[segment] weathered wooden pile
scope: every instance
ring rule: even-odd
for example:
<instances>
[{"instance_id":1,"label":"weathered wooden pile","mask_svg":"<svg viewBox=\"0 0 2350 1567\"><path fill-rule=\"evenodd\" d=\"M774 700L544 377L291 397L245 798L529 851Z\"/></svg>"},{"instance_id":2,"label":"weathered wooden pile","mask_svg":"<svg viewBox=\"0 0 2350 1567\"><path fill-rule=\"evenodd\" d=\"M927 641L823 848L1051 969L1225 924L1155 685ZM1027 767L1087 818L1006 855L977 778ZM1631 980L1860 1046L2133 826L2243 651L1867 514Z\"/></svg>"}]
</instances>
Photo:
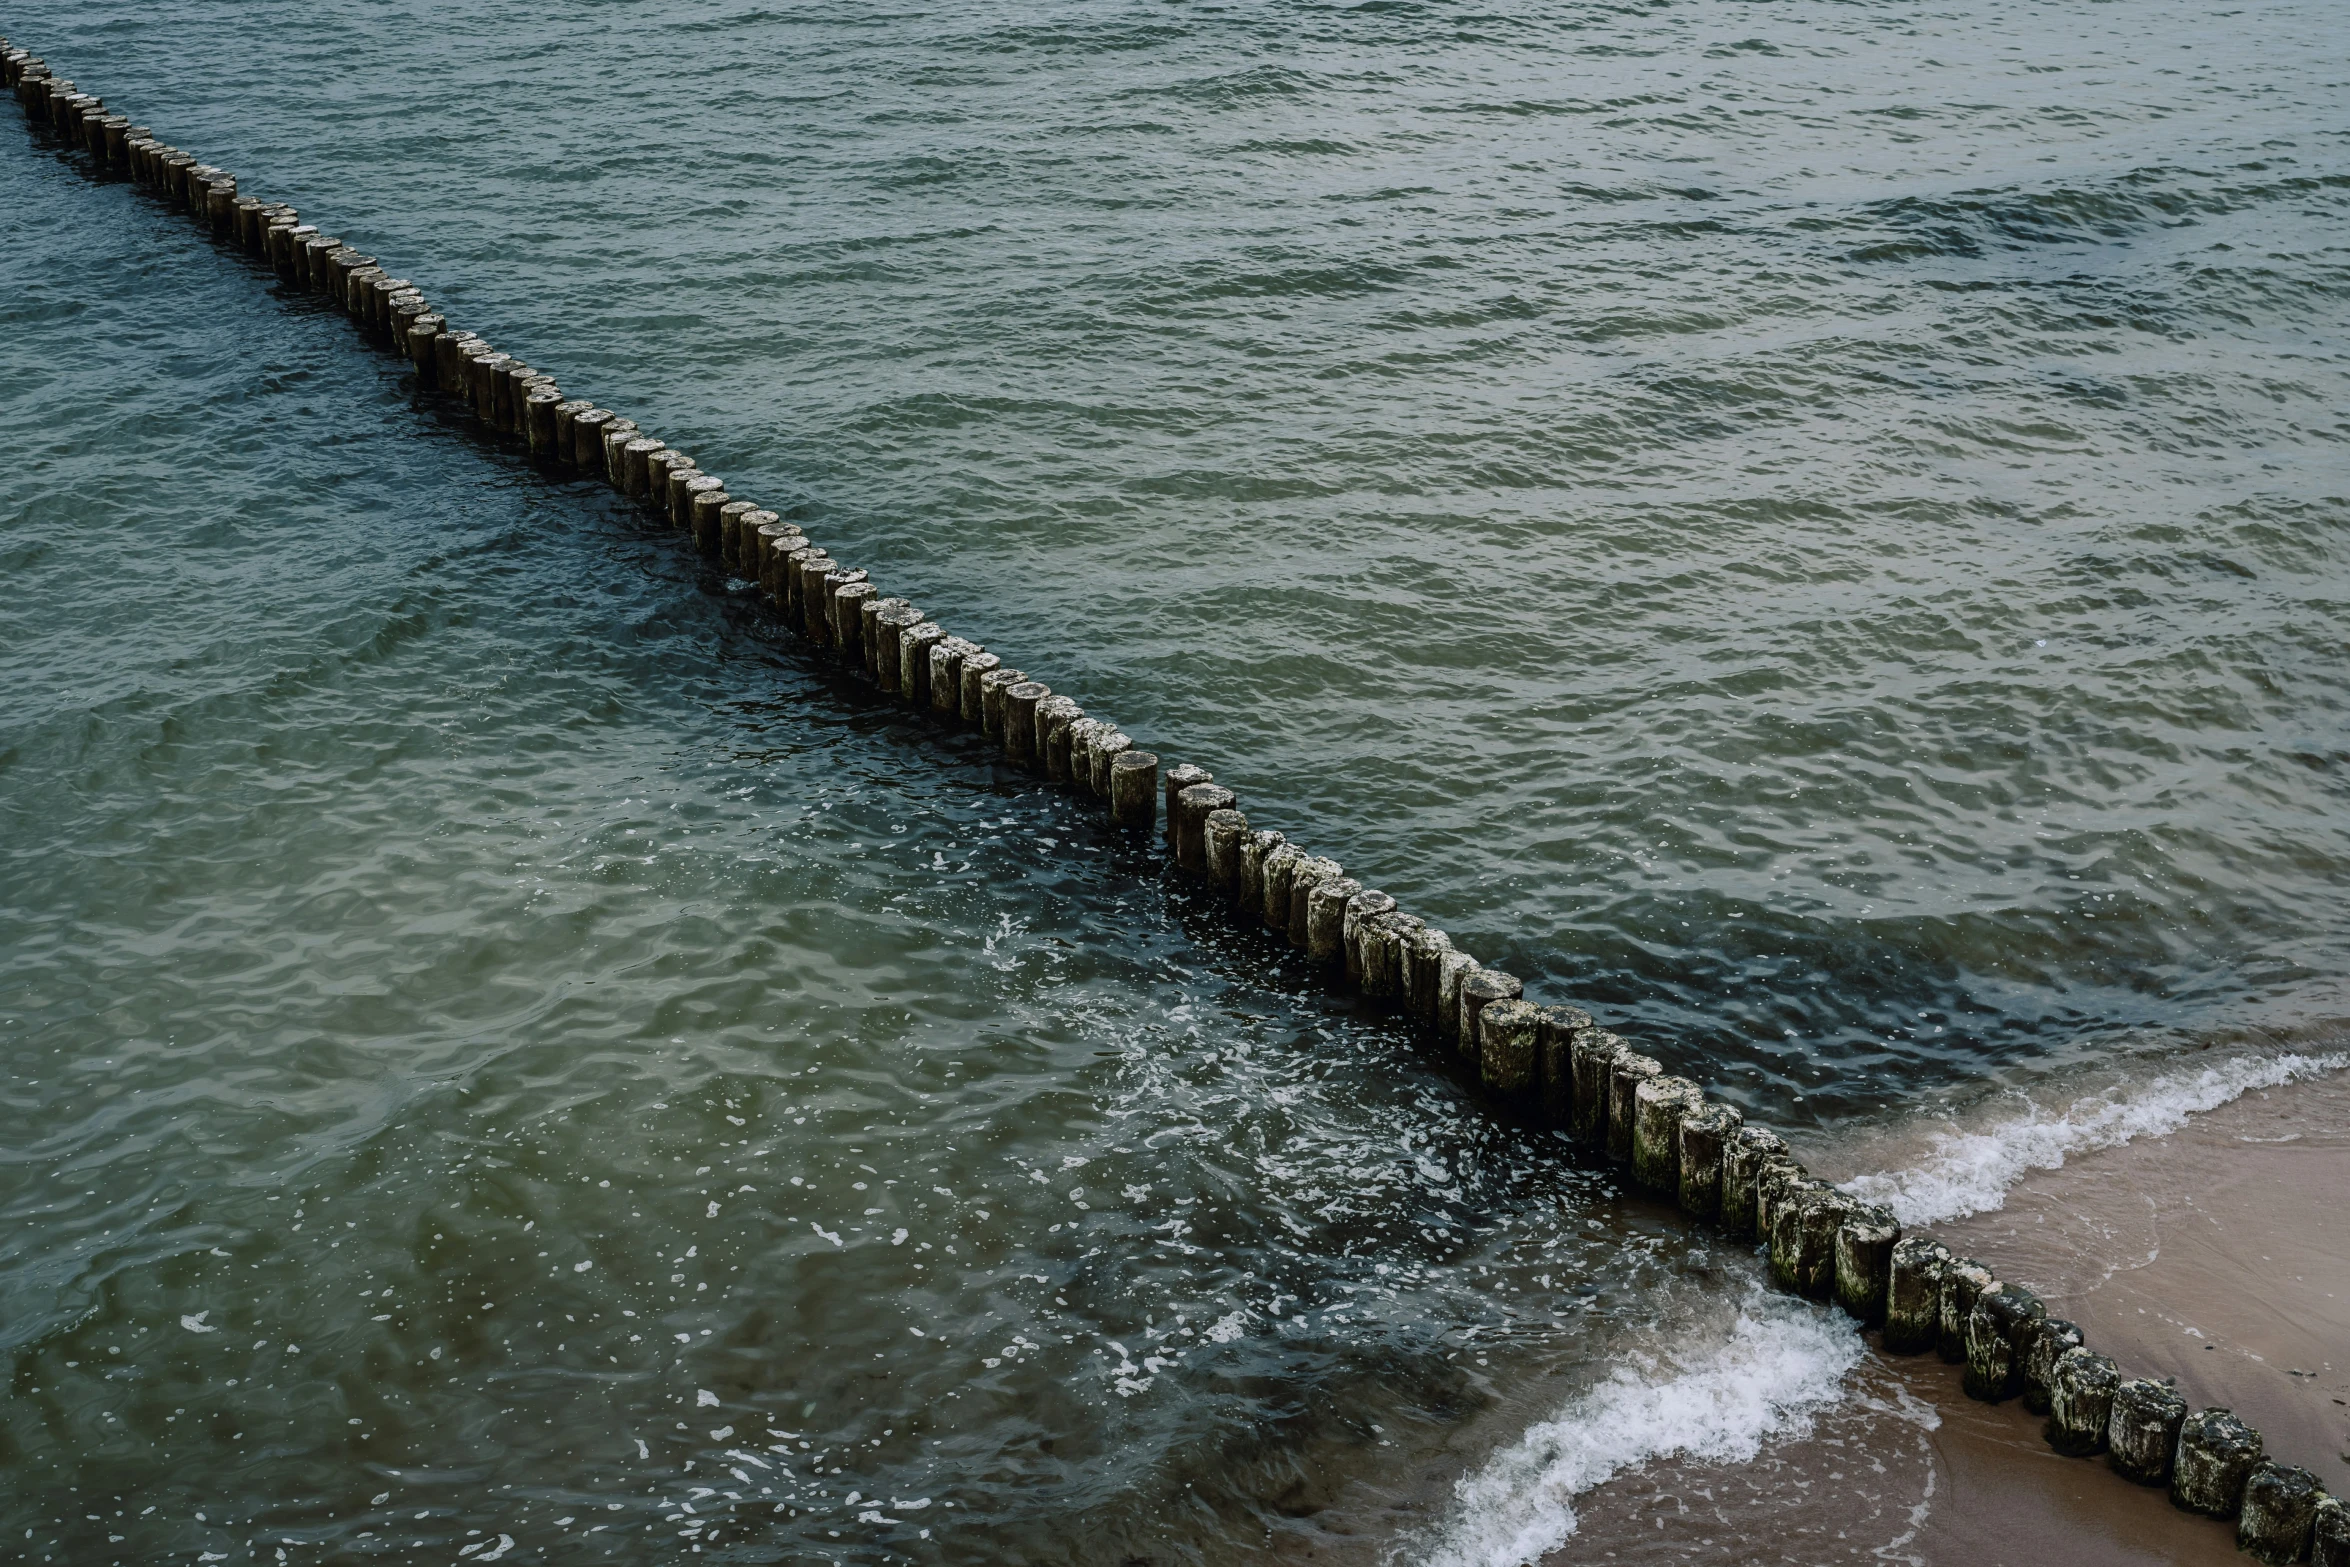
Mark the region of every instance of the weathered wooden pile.
<instances>
[{"instance_id":1,"label":"weathered wooden pile","mask_svg":"<svg viewBox=\"0 0 2350 1567\"><path fill-rule=\"evenodd\" d=\"M884 588L633 420L563 391L554 375L451 323L408 278L291 208L245 192L235 175L165 142L0 40L0 74L34 122L160 197L221 240L344 310L366 339L413 365L419 387L448 398L546 465L605 479L760 593L790 627L866 676L877 695L998 740L1008 761L1099 803L1114 824L1146 834L1160 825L1177 869L1372 1004L1400 1014L1502 1102L1628 1171L1631 1184L1735 1242L1765 1248L1772 1285L1837 1307L1894 1353L1934 1352L1965 1365L1965 1391L1982 1400L2023 1399L2058 1452L2106 1456L2116 1473L2168 1492L2180 1508L2237 1521L2238 1545L2265 1562L2350 1567L2350 1515L2310 1471L2267 1459L2259 1436L2223 1408L2194 1411L2164 1382L2127 1378L2027 1289L1923 1236L1905 1236L1893 1216L1810 1175L1784 1142L1569 1005L1536 1003L1516 977L1481 963L1440 930L1278 831L1255 827L1230 788L1193 763L1166 767L1119 728Z\"/></svg>"}]
</instances>

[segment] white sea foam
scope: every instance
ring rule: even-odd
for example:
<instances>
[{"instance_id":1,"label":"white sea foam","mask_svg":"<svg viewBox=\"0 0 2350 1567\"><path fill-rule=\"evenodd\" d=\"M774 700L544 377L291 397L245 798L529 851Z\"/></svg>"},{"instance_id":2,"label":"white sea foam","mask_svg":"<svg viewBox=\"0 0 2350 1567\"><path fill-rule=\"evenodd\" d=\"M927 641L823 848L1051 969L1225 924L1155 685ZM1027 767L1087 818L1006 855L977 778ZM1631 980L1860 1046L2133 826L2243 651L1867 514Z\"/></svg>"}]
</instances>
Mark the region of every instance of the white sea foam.
<instances>
[{"instance_id":1,"label":"white sea foam","mask_svg":"<svg viewBox=\"0 0 2350 1567\"><path fill-rule=\"evenodd\" d=\"M2144 1082L2119 1085L2053 1110L2027 1101L2024 1111L1981 1130L1935 1133L1926 1156L1909 1169L1858 1176L1841 1184L1844 1191L1890 1207L1905 1226L1941 1222L2002 1207L2008 1190L2029 1170L2061 1168L2071 1156L2177 1130L2191 1116L2218 1108L2248 1092L2308 1079L2350 1067L2350 1054L2284 1055L2230 1057L2205 1068L2165 1071Z\"/></svg>"},{"instance_id":2,"label":"white sea foam","mask_svg":"<svg viewBox=\"0 0 2350 1567\"><path fill-rule=\"evenodd\" d=\"M1820 1308L1758 1291L1744 1305L1726 1341L1673 1358L1638 1357L1456 1483L1453 1506L1432 1539L1409 1550L1414 1567L1519 1567L1560 1546L1578 1527L1572 1499L1618 1473L1652 1460L1681 1455L1717 1462L1750 1462L1768 1438L1809 1433L1811 1417L1838 1400L1844 1376L1862 1358L1863 1344L1846 1323Z\"/></svg>"}]
</instances>

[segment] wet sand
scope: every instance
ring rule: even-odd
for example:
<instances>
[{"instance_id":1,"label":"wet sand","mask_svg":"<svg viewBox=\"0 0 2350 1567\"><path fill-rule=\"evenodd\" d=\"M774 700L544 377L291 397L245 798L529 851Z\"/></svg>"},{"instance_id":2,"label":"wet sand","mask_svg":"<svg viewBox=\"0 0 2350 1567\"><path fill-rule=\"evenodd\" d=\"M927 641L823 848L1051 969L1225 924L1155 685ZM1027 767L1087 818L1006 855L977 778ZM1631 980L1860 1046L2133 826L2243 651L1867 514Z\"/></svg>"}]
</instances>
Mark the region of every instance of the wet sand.
<instances>
[{"instance_id":1,"label":"wet sand","mask_svg":"<svg viewBox=\"0 0 2350 1567\"><path fill-rule=\"evenodd\" d=\"M2019 1181L2000 1210L1932 1227L1931 1232L2032 1288L2131 1375L2175 1378L2193 1406L2228 1405L2263 1433L2271 1456L2310 1467L2333 1489L2350 1491L2350 1073L2332 1077L2258 1092L2192 1119L2178 1132L2088 1154ZM1578 1500L1579 1532L1548 1562L1908 1562L1947 1567L2122 1567L2148 1563L2239 1563L2230 1526L2179 1513L2162 1493L2126 1484L2102 1462L2054 1456L2019 1401L1989 1406L1964 1398L1955 1366L1873 1352L1853 1382L1861 1401L1820 1421L1810 1438L1773 1443L1752 1465L1661 1464L1613 1480Z\"/></svg>"}]
</instances>

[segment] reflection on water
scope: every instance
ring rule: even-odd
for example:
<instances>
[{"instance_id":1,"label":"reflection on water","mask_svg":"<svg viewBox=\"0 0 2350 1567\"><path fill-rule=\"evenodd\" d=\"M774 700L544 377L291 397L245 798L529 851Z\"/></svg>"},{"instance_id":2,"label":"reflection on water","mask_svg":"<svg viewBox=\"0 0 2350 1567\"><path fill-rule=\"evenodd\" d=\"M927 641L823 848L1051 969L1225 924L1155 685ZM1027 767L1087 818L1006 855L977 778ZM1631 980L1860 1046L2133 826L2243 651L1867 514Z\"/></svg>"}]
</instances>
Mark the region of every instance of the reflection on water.
<instances>
[{"instance_id":1,"label":"reflection on water","mask_svg":"<svg viewBox=\"0 0 2350 1567\"><path fill-rule=\"evenodd\" d=\"M1552 994L1575 997L1780 1125L1827 1127L2224 1028L2340 1012L2342 522L2332 420L2343 176L2322 9L2280 5L2212 37L2200 12L2140 11L2126 39L1999 3L1938 16L1277 8L848 15L656 5L579 12L157 5L131 19L36 3L8 24L84 84L398 262L456 316L651 425L962 631L1239 788L1245 804ZM874 1560L1373 1558L1401 1525L1369 1500L1463 1465L1472 1416L1605 1409L1615 1374L1731 1343L1753 1271L1482 1107L1434 1062L1160 879L1154 859L953 735L875 709L635 515L486 447L326 314L18 129L0 133L0 401L12 419L0 634L2 1340L0 1532L37 1560L706 1554Z\"/></svg>"}]
</instances>

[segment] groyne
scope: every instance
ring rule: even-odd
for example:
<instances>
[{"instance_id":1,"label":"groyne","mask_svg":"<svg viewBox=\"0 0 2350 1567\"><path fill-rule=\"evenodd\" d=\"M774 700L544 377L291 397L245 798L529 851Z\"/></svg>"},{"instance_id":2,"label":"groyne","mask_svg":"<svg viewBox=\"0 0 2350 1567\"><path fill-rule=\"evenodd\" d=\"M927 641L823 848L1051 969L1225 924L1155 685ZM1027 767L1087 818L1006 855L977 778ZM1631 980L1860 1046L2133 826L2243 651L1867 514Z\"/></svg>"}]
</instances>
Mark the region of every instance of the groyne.
<instances>
[{"instance_id":1,"label":"groyne","mask_svg":"<svg viewBox=\"0 0 2350 1567\"><path fill-rule=\"evenodd\" d=\"M2310 1471L2277 1461L2227 1409L2193 1410L2165 1383L2129 1376L2026 1288L1812 1175L1779 1138L1571 1004L1539 997L1325 855L1265 824L1268 812L1200 764L1163 755L1008 656L962 636L665 441L650 424L567 392L558 376L447 317L415 282L329 225L245 188L235 174L163 140L25 51L0 44L0 74L29 119L108 176L134 182L221 242L344 312L366 340L412 367L420 394L442 397L549 468L599 478L664 521L682 542L753 584L784 626L857 675L873 696L999 744L1007 763L1095 804L1114 827L1160 841L1178 873L1372 1006L1395 1013L1501 1103L1624 1170L1631 1185L1735 1242L1762 1250L1773 1286L1833 1306L1894 1354L1934 1354L1964 1366L1966 1392L1989 1402L2020 1401L2058 1453L2104 1458L2122 1479L2165 1489L2179 1508L2236 1521L2238 1544L2261 1560L2350 1566L2350 1517Z\"/></svg>"}]
</instances>

